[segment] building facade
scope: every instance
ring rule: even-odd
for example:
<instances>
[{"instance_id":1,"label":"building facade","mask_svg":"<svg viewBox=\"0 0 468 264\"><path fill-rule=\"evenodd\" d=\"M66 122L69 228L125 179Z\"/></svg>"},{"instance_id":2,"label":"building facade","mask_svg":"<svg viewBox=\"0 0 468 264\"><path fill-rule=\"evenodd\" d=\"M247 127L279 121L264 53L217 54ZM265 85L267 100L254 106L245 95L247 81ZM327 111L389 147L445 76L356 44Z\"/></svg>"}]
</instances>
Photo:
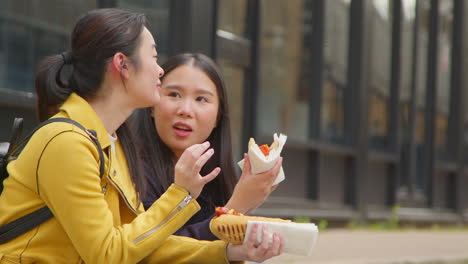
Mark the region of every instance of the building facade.
<instances>
[{"instance_id":1,"label":"building facade","mask_svg":"<svg viewBox=\"0 0 468 264\"><path fill-rule=\"evenodd\" d=\"M260 143L269 143L275 131L289 135L284 152L284 167L287 178L262 207L256 210L255 214L284 216L302 216L333 221L365 221L386 219L392 215L392 208L398 207L397 213L402 221L468 223L468 217L468 116L465 102L468 98L468 61L467 22L468 5L462 0L87 0L80 1L68 0L1 0L0 6L0 140L8 139L10 124L15 116L25 117L28 129L36 125L35 114L34 75L36 64L42 57L68 50L69 34L78 16L91 8L118 7L147 13L162 61L169 56L183 52L203 52L217 61L228 84L235 155L239 159L247 147L248 138L255 137Z\"/></svg>"}]
</instances>

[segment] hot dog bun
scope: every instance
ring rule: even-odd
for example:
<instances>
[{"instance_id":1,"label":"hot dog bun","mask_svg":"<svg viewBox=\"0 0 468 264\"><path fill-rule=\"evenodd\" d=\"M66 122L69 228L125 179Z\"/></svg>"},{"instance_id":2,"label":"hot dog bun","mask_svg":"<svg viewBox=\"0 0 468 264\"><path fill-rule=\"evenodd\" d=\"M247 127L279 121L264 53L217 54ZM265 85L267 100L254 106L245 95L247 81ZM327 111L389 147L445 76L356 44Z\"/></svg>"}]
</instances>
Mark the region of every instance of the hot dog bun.
<instances>
[{"instance_id":1,"label":"hot dog bun","mask_svg":"<svg viewBox=\"0 0 468 264\"><path fill-rule=\"evenodd\" d=\"M237 215L228 213L216 216L210 221L210 229L213 234L220 239L228 242L234 244L242 244L244 240L246 232L247 226L247 222L250 221L273 222L289 223L292 221L279 218L272 218L241 215Z\"/></svg>"}]
</instances>

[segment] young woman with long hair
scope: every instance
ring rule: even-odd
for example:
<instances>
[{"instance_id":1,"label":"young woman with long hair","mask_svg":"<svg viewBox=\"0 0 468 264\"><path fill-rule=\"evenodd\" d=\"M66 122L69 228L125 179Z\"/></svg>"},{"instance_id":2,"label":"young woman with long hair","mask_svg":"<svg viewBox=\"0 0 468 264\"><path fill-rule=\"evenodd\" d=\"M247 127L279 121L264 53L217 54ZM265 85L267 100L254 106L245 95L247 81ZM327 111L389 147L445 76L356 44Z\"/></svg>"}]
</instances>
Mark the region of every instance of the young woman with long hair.
<instances>
[{"instance_id":1,"label":"young woman with long hair","mask_svg":"<svg viewBox=\"0 0 468 264\"><path fill-rule=\"evenodd\" d=\"M253 240L238 247L221 241L206 242L172 235L201 208L196 200L205 184L217 177L219 168L200 174L200 169L213 153L208 142L194 145L182 153L173 176L174 180L161 197L145 211L141 202L145 189L146 181L141 172L140 159L126 120L135 109L158 105L160 98L160 78L164 73L157 61L156 42L147 27L145 15L114 9L97 9L89 12L79 19L71 35L71 51L48 57L40 63L36 78L36 88L38 99L38 116L41 121L54 117L68 118L78 122L87 129L95 131L87 133L71 123L57 122L46 125L35 132L17 159L8 165L9 176L4 182L4 190L0 197L0 227L46 205L53 214L52 218L18 237L0 245L0 263L136 263L141 261L151 263L224 263L237 260L261 261L279 254L282 246L281 238L275 234L271 246L265 238L261 246L254 246ZM92 138L98 138L104 155L104 176L100 178L100 152L93 143Z\"/></svg>"},{"instance_id":2,"label":"young woman with long hair","mask_svg":"<svg viewBox=\"0 0 468 264\"><path fill-rule=\"evenodd\" d=\"M165 72L162 81L161 101L155 106L139 110L132 121L138 139L142 142L140 151L144 162L144 170L149 183L148 190L142 198L146 209L164 193L174 180L174 170L178 169L177 163L186 149L193 145L208 141L213 149L214 154L201 170L202 174L219 167L221 170L217 178L207 184L198 199L202 209L174 234L206 240L212 240L216 239L209 229L209 222L214 214L215 206L225 206L242 213L246 213L258 207L276 187L272 184L281 166L281 158L274 168L262 174L253 175L250 171L250 164L247 154L245 157L247 162L239 181L233 161L228 101L225 83L215 63L208 57L202 54L196 54L186 53L177 55L168 59L162 66Z\"/></svg>"}]
</instances>

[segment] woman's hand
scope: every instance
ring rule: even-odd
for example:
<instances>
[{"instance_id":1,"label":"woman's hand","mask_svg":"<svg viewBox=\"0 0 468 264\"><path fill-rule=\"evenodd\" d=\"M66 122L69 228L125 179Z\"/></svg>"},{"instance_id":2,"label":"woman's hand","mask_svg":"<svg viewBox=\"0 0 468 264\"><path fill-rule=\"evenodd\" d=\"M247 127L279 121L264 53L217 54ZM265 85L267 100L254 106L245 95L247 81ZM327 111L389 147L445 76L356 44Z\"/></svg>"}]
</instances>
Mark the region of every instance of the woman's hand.
<instances>
[{"instance_id":1,"label":"woman's hand","mask_svg":"<svg viewBox=\"0 0 468 264\"><path fill-rule=\"evenodd\" d=\"M214 149L207 149L210 145L209 141L202 144L196 144L186 149L182 154L175 166L174 184L186 189L194 199L198 198L205 184L212 180L220 173L221 169L218 167L205 176L200 176L200 170L214 153Z\"/></svg>"},{"instance_id":2,"label":"woman's hand","mask_svg":"<svg viewBox=\"0 0 468 264\"><path fill-rule=\"evenodd\" d=\"M245 214L261 205L267 198L277 187L279 185L272 186L272 185L278 174L282 165L282 157L279 158L273 168L265 172L257 174L252 174L251 170L251 166L248 154L244 154L245 163L241 177L235 187L232 195L225 207L229 208L241 213Z\"/></svg>"},{"instance_id":3,"label":"woman's hand","mask_svg":"<svg viewBox=\"0 0 468 264\"><path fill-rule=\"evenodd\" d=\"M263 262L266 260L279 255L282 253L284 246L284 241L282 237L277 233L273 231L271 242L269 238L270 233L266 229L265 225L262 226L262 240L259 245L255 245L255 241L257 236L258 224L254 224L251 231L248 241L241 245L236 245L228 244L227 249L227 257L229 261L246 261Z\"/></svg>"}]
</instances>

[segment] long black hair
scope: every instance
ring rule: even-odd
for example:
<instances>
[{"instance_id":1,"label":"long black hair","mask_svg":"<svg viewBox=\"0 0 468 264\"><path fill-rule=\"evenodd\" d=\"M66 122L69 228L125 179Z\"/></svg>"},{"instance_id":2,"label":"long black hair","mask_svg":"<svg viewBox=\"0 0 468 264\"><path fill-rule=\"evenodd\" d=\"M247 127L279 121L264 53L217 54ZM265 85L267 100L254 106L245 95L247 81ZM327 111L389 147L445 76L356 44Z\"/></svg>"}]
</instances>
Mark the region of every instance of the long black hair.
<instances>
[{"instance_id":1,"label":"long black hair","mask_svg":"<svg viewBox=\"0 0 468 264\"><path fill-rule=\"evenodd\" d=\"M219 166L221 170L220 174L212 181L205 186L203 192L213 205L219 206L224 204L229 200L237 180L236 172L233 161L232 150L230 121L226 87L216 64L208 57L202 54L185 53L174 56L168 59L162 66L166 75L178 67L185 65L190 65L199 69L207 75L215 85L219 96L219 106L217 118L217 125L213 130L207 139L215 151L215 155L213 155L201 170L201 175L206 175L214 169ZM134 116L134 122L135 130L141 143L140 144L142 157L145 163L145 169L147 177L156 177L160 184L157 187L160 193L164 192L174 180L174 154L167 145L163 142L156 129L154 120L151 114L151 108L145 108L137 111ZM164 75L161 80L164 81Z\"/></svg>"},{"instance_id":2,"label":"long black hair","mask_svg":"<svg viewBox=\"0 0 468 264\"><path fill-rule=\"evenodd\" d=\"M73 92L87 100L91 99L96 95L103 80L108 62L117 52L123 52L138 69L139 59L136 51L141 41L140 35L147 24L146 15L118 9L97 9L88 12L78 20L71 35L71 50L63 53L47 57L39 63L35 83L35 87L37 95L37 118L42 122L58 112L59 107ZM126 120L116 131L125 153L132 179L136 189L138 200L141 201L141 195L145 192L146 181L142 172L142 167L136 147L132 139L131 131Z\"/></svg>"}]
</instances>

